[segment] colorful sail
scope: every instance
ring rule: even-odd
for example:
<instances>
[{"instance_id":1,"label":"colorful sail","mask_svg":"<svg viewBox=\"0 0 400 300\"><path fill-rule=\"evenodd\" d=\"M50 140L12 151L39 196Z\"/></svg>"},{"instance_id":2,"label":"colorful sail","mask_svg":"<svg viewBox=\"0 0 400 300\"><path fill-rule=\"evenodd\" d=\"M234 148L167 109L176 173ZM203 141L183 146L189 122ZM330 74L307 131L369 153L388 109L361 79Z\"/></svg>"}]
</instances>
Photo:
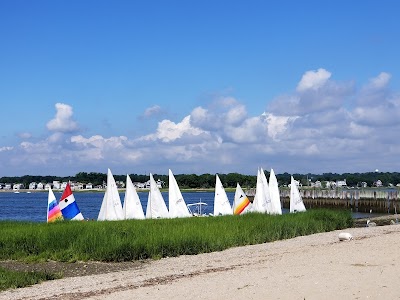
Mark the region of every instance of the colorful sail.
<instances>
[{"instance_id":1,"label":"colorful sail","mask_svg":"<svg viewBox=\"0 0 400 300\"><path fill-rule=\"evenodd\" d=\"M69 220L84 220L83 216L80 211L76 202L73 194L70 187L70 184L68 183L63 192L59 205L60 208L64 219Z\"/></svg>"},{"instance_id":2,"label":"colorful sail","mask_svg":"<svg viewBox=\"0 0 400 300\"><path fill-rule=\"evenodd\" d=\"M251 204L250 206L251 203L247 196L244 192L238 182L237 185L235 193L233 208L233 213L234 215L238 215L246 212L250 210Z\"/></svg>"},{"instance_id":3,"label":"colorful sail","mask_svg":"<svg viewBox=\"0 0 400 300\"><path fill-rule=\"evenodd\" d=\"M63 220L63 217L55 196L51 188L49 188L48 199L47 218L47 222L54 222L58 220Z\"/></svg>"}]
</instances>

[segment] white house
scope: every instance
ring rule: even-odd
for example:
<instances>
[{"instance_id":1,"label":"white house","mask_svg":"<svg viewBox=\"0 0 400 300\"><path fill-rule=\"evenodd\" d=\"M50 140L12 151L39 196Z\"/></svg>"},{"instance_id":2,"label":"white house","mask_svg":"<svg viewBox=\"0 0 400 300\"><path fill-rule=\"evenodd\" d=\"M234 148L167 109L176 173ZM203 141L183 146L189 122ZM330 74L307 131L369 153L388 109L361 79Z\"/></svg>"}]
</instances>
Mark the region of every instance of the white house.
<instances>
[{"instance_id":1,"label":"white house","mask_svg":"<svg viewBox=\"0 0 400 300\"><path fill-rule=\"evenodd\" d=\"M342 180L338 180L336 183L336 186L339 187L347 186L346 179Z\"/></svg>"},{"instance_id":2,"label":"white house","mask_svg":"<svg viewBox=\"0 0 400 300\"><path fill-rule=\"evenodd\" d=\"M48 190L52 188L52 184L50 183L46 183L44 187L45 190Z\"/></svg>"},{"instance_id":3,"label":"white house","mask_svg":"<svg viewBox=\"0 0 400 300\"><path fill-rule=\"evenodd\" d=\"M35 182L31 182L29 185L29 190L35 190L37 185L37 183Z\"/></svg>"},{"instance_id":4,"label":"white house","mask_svg":"<svg viewBox=\"0 0 400 300\"><path fill-rule=\"evenodd\" d=\"M44 188L44 184L40 182L39 184L38 182L36 189L39 190L43 190Z\"/></svg>"},{"instance_id":5,"label":"white house","mask_svg":"<svg viewBox=\"0 0 400 300\"><path fill-rule=\"evenodd\" d=\"M58 181L53 181L53 188L55 189L59 189L57 190L61 189L61 183Z\"/></svg>"},{"instance_id":6,"label":"white house","mask_svg":"<svg viewBox=\"0 0 400 300\"><path fill-rule=\"evenodd\" d=\"M86 189L93 189L93 184L91 183L87 183L86 185Z\"/></svg>"}]
</instances>

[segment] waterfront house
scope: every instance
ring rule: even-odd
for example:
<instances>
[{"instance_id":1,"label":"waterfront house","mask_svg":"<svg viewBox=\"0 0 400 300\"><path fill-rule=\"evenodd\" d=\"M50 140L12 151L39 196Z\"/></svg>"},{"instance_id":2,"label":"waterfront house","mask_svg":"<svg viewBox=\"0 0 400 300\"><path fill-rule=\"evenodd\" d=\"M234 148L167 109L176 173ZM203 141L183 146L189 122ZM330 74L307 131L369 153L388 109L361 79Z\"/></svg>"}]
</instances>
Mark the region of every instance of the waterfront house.
<instances>
[{"instance_id":1,"label":"waterfront house","mask_svg":"<svg viewBox=\"0 0 400 300\"><path fill-rule=\"evenodd\" d=\"M32 182L30 183L28 188L30 189L28 190L35 190L37 186L37 183L36 182Z\"/></svg>"},{"instance_id":2,"label":"waterfront house","mask_svg":"<svg viewBox=\"0 0 400 300\"><path fill-rule=\"evenodd\" d=\"M57 190L61 189L61 183L58 181L53 181L53 189L57 189Z\"/></svg>"},{"instance_id":3,"label":"waterfront house","mask_svg":"<svg viewBox=\"0 0 400 300\"><path fill-rule=\"evenodd\" d=\"M45 190L48 190L52 188L52 184L50 183L46 183L44 187Z\"/></svg>"},{"instance_id":4,"label":"waterfront house","mask_svg":"<svg viewBox=\"0 0 400 300\"><path fill-rule=\"evenodd\" d=\"M87 183L86 185L86 189L93 189L93 184L91 183Z\"/></svg>"},{"instance_id":5,"label":"waterfront house","mask_svg":"<svg viewBox=\"0 0 400 300\"><path fill-rule=\"evenodd\" d=\"M40 181L37 185L36 189L39 190L43 190L44 188L44 184L41 182Z\"/></svg>"}]
</instances>

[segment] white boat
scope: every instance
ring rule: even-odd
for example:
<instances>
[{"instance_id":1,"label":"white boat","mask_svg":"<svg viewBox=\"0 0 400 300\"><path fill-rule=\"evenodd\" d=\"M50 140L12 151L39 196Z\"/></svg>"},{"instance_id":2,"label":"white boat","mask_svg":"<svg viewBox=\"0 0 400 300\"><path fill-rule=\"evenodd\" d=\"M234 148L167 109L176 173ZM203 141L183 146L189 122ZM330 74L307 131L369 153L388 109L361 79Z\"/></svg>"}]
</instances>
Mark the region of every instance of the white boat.
<instances>
[{"instance_id":1,"label":"white boat","mask_svg":"<svg viewBox=\"0 0 400 300\"><path fill-rule=\"evenodd\" d=\"M160 191L151 173L150 174L150 190L148 196L148 200L146 210L146 219L168 218L169 217L169 213L167 207Z\"/></svg>"},{"instance_id":2,"label":"white boat","mask_svg":"<svg viewBox=\"0 0 400 300\"><path fill-rule=\"evenodd\" d=\"M304 204L302 200L302 198L297 185L292 175L291 177L290 196L290 213L307 211Z\"/></svg>"},{"instance_id":3,"label":"white boat","mask_svg":"<svg viewBox=\"0 0 400 300\"><path fill-rule=\"evenodd\" d=\"M215 197L214 195L214 211L213 215L215 216L224 215L232 215L233 213L232 208L228 199L227 195L218 175L216 173Z\"/></svg>"},{"instance_id":4,"label":"white boat","mask_svg":"<svg viewBox=\"0 0 400 300\"><path fill-rule=\"evenodd\" d=\"M169 168L169 191L168 195L169 199L169 218L184 217L190 217L191 215L188 209L180 190L176 180L171 170Z\"/></svg>"},{"instance_id":5,"label":"white boat","mask_svg":"<svg viewBox=\"0 0 400 300\"><path fill-rule=\"evenodd\" d=\"M243 214L251 210L252 205L250 201L239 184L238 182L237 185L234 198L233 209L233 214L236 215Z\"/></svg>"},{"instance_id":6,"label":"white boat","mask_svg":"<svg viewBox=\"0 0 400 300\"><path fill-rule=\"evenodd\" d=\"M200 198L200 201L195 203L188 204L187 206L189 213L193 216L207 216L206 212L205 214L205 208L204 210L203 206L207 206L207 203L203 202L202 203Z\"/></svg>"},{"instance_id":7,"label":"white boat","mask_svg":"<svg viewBox=\"0 0 400 300\"><path fill-rule=\"evenodd\" d=\"M268 185L263 169L261 168L262 169L258 169L257 176L256 192L254 198L252 206L252 211L254 212L265 213L269 212L271 200L270 197L269 189Z\"/></svg>"},{"instance_id":8,"label":"white boat","mask_svg":"<svg viewBox=\"0 0 400 300\"><path fill-rule=\"evenodd\" d=\"M270 214L276 214L281 215L282 213L281 203L279 189L277 179L274 171L271 167L271 170L269 180L269 187L271 202L271 209Z\"/></svg>"},{"instance_id":9,"label":"white boat","mask_svg":"<svg viewBox=\"0 0 400 300\"><path fill-rule=\"evenodd\" d=\"M104 195L103 200L100 211L98 217L97 221L114 220L123 220L124 218L121 202L118 190L113 176L110 169L108 169L107 180L107 187Z\"/></svg>"},{"instance_id":10,"label":"white boat","mask_svg":"<svg viewBox=\"0 0 400 300\"><path fill-rule=\"evenodd\" d=\"M145 217L140 199L129 175L127 175L126 184L126 190L124 199L123 210L124 219L145 219Z\"/></svg>"}]
</instances>

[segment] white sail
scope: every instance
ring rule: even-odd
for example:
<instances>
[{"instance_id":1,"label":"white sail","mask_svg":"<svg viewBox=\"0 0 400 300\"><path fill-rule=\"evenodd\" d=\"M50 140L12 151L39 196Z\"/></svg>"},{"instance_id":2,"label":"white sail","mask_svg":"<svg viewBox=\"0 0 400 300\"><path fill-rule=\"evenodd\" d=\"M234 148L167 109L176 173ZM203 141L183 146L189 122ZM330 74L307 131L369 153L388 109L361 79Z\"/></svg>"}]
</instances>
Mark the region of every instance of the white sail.
<instances>
[{"instance_id":1,"label":"white sail","mask_svg":"<svg viewBox=\"0 0 400 300\"><path fill-rule=\"evenodd\" d=\"M269 193L268 184L263 170L262 169L258 169L257 176L256 195L255 193L252 209L253 212L266 213L268 212L268 200L270 204L270 197Z\"/></svg>"},{"instance_id":2,"label":"white sail","mask_svg":"<svg viewBox=\"0 0 400 300\"><path fill-rule=\"evenodd\" d=\"M301 196L299 190L293 177L291 176L290 196L290 213L306 211L306 209Z\"/></svg>"},{"instance_id":3,"label":"white sail","mask_svg":"<svg viewBox=\"0 0 400 300\"><path fill-rule=\"evenodd\" d=\"M271 198L270 195L270 190L269 185L266 178L264 171L261 167L260 170L260 174L263 186L264 192L264 196L263 194L264 200L265 205L266 203L266 212L269 214L273 211Z\"/></svg>"},{"instance_id":4,"label":"white sail","mask_svg":"<svg viewBox=\"0 0 400 300\"><path fill-rule=\"evenodd\" d=\"M106 190L98 217L98 221L111 220L122 220L124 217L120 198L118 190L113 176L110 169L108 169L107 180L107 186Z\"/></svg>"},{"instance_id":5,"label":"white sail","mask_svg":"<svg viewBox=\"0 0 400 300\"><path fill-rule=\"evenodd\" d=\"M155 219L160 218L168 218L169 216L168 210L164 200L160 191L151 173L150 174L150 189L148 197L148 201L146 211L146 219L150 219L151 218Z\"/></svg>"},{"instance_id":6,"label":"white sail","mask_svg":"<svg viewBox=\"0 0 400 300\"><path fill-rule=\"evenodd\" d=\"M190 217L191 215L188 210L187 206L182 195L176 180L171 170L169 168L169 195L168 193L169 199L169 215L171 218L180 217Z\"/></svg>"},{"instance_id":7,"label":"white sail","mask_svg":"<svg viewBox=\"0 0 400 300\"><path fill-rule=\"evenodd\" d=\"M221 181L217 174L216 175L215 195L214 198L214 216L223 215L232 215L233 213L232 208L229 201L226 193Z\"/></svg>"},{"instance_id":8,"label":"white sail","mask_svg":"<svg viewBox=\"0 0 400 300\"><path fill-rule=\"evenodd\" d=\"M126 184L126 190L125 194L123 207L124 219L143 219L145 218L141 202L136 190L129 175L127 175Z\"/></svg>"},{"instance_id":9,"label":"white sail","mask_svg":"<svg viewBox=\"0 0 400 300\"><path fill-rule=\"evenodd\" d=\"M238 182L237 185L234 198L233 209L233 214L236 215L243 214L247 212L251 211L251 203L247 196L244 192Z\"/></svg>"},{"instance_id":10,"label":"white sail","mask_svg":"<svg viewBox=\"0 0 400 300\"><path fill-rule=\"evenodd\" d=\"M271 209L270 213L273 214L277 214L281 215L283 213L282 212L279 189L277 179L273 169L271 167L271 170L269 180L269 186L271 202Z\"/></svg>"}]
</instances>

